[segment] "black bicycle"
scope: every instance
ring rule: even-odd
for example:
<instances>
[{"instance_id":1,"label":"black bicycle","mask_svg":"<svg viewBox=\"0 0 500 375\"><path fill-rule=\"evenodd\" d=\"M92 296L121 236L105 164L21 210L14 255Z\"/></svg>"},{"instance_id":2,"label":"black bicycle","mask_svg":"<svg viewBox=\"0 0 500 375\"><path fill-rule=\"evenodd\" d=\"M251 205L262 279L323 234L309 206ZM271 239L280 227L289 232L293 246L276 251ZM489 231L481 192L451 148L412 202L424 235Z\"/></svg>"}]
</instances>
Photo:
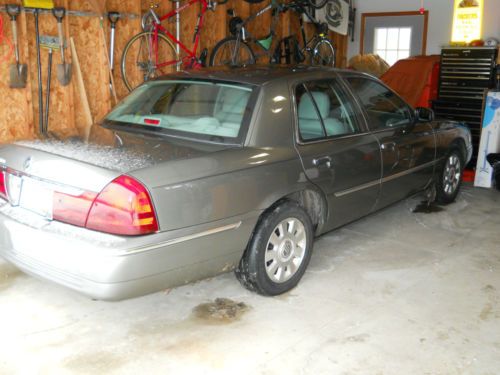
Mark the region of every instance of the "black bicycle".
<instances>
[{"instance_id":1,"label":"black bicycle","mask_svg":"<svg viewBox=\"0 0 500 375\"><path fill-rule=\"evenodd\" d=\"M229 23L229 29L232 35L219 41L213 49L210 59L210 66L227 65L238 66L255 64L260 57L268 56L270 63L277 63L281 62L283 42L293 41L285 47L293 51L293 60L287 56L286 63L292 60L297 63L307 61L313 65L335 66L336 49L327 36L328 32L328 26L317 21L309 12L308 7L320 8L326 4L327 0L316 2L312 0L297 0L287 3L282 3L272 0L268 6L250 16L244 20L232 13ZM294 11L299 17L302 42L302 46L292 37L285 38L276 45L275 39L279 16L289 10ZM272 18L269 33L266 37L258 39L248 31L247 25L267 12L272 12ZM308 39L304 28L303 14L315 27L316 31L312 37ZM251 3L258 3L264 0L244 0Z\"/></svg>"}]
</instances>

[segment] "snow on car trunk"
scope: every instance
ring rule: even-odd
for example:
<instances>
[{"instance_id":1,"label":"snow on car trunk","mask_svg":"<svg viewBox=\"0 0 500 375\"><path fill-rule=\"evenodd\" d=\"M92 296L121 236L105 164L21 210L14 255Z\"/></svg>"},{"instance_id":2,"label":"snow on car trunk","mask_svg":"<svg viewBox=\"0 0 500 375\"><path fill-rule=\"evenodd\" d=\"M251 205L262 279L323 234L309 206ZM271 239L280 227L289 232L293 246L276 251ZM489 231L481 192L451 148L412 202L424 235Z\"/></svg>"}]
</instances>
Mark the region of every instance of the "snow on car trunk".
<instances>
[{"instance_id":1,"label":"snow on car trunk","mask_svg":"<svg viewBox=\"0 0 500 375\"><path fill-rule=\"evenodd\" d=\"M42 141L29 141L17 142L16 144L21 146L54 154L78 161L80 161L100 167L123 173L139 169L152 165L154 161L151 156L146 154L127 149L98 144L86 143L79 141L69 141L46 140Z\"/></svg>"}]
</instances>

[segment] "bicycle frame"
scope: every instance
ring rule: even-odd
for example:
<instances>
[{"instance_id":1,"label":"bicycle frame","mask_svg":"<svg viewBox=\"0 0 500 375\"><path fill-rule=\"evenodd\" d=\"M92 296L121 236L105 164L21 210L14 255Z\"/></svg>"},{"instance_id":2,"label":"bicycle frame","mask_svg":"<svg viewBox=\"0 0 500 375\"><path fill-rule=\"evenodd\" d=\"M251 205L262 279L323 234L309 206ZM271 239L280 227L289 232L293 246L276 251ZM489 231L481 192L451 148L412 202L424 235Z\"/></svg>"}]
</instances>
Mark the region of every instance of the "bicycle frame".
<instances>
[{"instance_id":1,"label":"bicycle frame","mask_svg":"<svg viewBox=\"0 0 500 375\"><path fill-rule=\"evenodd\" d=\"M193 67L201 67L201 64L198 63L196 53L198 49L200 38L200 34L203 27L204 17L208 9L209 4L208 4L207 0L189 0L188 2L177 9L174 9L165 15L160 17L151 9L150 11L154 18L153 45L153 49L155 60L156 68L160 69L164 67L174 65L185 61L183 60L188 60L193 63ZM195 27L195 33L193 39L193 44L192 49L190 49L174 36L170 31L163 27L161 23L168 19L176 16L189 7L197 3L200 3L202 7L201 11L198 17L197 23ZM187 55L180 59L163 62L159 62L158 49L158 36L161 31L164 34L174 43L179 46L182 51L184 51Z\"/></svg>"},{"instance_id":2,"label":"bicycle frame","mask_svg":"<svg viewBox=\"0 0 500 375\"><path fill-rule=\"evenodd\" d=\"M312 49L311 44L318 39L324 39L326 35L319 33L315 33L308 41L306 34L306 30L304 25L304 21L301 15L305 15L310 22L316 27L318 27L319 23L304 7L300 7L299 10L295 10L299 16L299 21L301 34L303 45L302 51L308 51Z\"/></svg>"},{"instance_id":3,"label":"bicycle frame","mask_svg":"<svg viewBox=\"0 0 500 375\"><path fill-rule=\"evenodd\" d=\"M260 16L269 11L276 11L276 13L272 15L272 19L269 31L271 35L275 35L276 28L279 18L280 13L278 9L272 3L267 6L259 11L251 15L243 21L240 32L238 34L237 38L241 38L243 41L247 42L249 41L258 46L259 48L264 50L264 52L256 53L256 57L267 56L271 56L272 52L272 49L267 50L258 43L258 39L251 34L246 28L246 26Z\"/></svg>"}]
</instances>

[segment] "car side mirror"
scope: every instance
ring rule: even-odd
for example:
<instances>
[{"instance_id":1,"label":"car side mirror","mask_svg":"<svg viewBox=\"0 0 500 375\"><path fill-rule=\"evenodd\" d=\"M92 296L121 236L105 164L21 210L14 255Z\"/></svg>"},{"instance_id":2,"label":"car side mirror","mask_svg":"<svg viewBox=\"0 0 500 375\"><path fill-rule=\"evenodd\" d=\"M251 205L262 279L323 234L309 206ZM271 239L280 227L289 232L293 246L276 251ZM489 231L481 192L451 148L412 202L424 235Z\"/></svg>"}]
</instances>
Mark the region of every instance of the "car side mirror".
<instances>
[{"instance_id":1,"label":"car side mirror","mask_svg":"<svg viewBox=\"0 0 500 375\"><path fill-rule=\"evenodd\" d=\"M421 107L419 107L415 109L415 115L418 122L430 122L434 121L435 117L434 111L432 109Z\"/></svg>"}]
</instances>

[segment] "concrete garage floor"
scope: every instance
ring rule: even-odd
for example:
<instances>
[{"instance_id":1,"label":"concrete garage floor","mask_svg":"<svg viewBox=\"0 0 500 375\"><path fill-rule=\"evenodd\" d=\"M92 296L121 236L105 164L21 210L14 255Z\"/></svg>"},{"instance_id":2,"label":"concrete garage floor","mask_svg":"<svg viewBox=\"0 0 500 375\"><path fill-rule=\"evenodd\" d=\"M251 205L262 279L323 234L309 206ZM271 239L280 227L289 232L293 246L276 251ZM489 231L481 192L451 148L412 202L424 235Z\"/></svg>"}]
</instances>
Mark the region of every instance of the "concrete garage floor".
<instances>
[{"instance_id":1,"label":"concrete garage floor","mask_svg":"<svg viewBox=\"0 0 500 375\"><path fill-rule=\"evenodd\" d=\"M309 269L299 286L289 294L275 298L264 298L245 291L231 274L137 299L117 303L95 302L58 286L26 276L0 260L0 374L107 374L111 373L212 374L420 374L467 374L496 375L500 370L500 193L466 186L457 202L441 211L427 214L411 212L420 202L420 198L413 198L318 239ZM224 320L210 319L209 308L196 306L224 297L247 306L235 305Z\"/></svg>"}]
</instances>

